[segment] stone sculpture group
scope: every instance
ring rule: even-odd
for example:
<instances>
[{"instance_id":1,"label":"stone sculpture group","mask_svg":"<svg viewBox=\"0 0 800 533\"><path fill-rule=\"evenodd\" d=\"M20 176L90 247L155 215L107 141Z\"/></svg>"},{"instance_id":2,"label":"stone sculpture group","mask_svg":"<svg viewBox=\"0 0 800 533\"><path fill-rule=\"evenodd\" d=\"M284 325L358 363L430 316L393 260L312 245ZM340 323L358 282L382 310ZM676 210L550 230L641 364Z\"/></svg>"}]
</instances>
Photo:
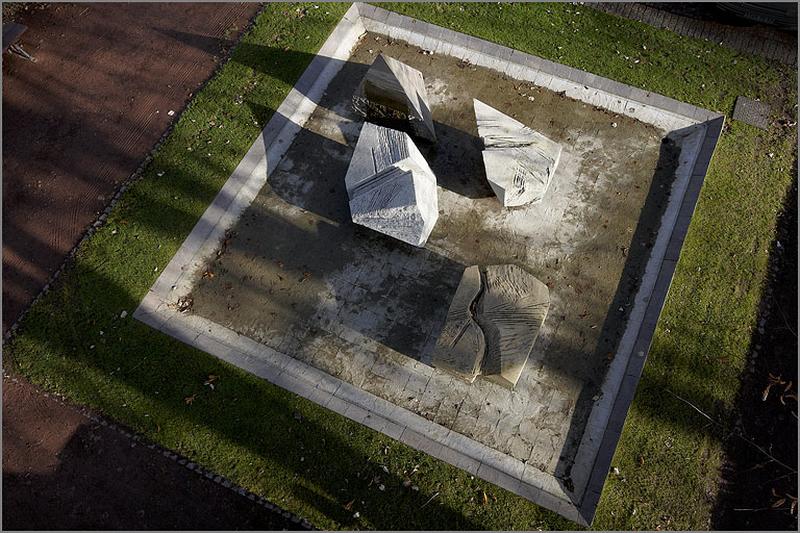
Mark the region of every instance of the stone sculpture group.
<instances>
[{"instance_id":1,"label":"stone sculpture group","mask_svg":"<svg viewBox=\"0 0 800 533\"><path fill-rule=\"evenodd\" d=\"M345 178L352 221L417 247L424 247L439 216L436 177L410 136L404 132L374 124L381 121L407 122L413 136L436 143L436 135L422 72L381 54L373 62L353 98L354 108L366 118ZM549 290L545 284L514 264L467 267L450 306L444 328L436 344L433 365L471 383L480 375L504 387L513 388L518 381L549 308ZM515 207L542 201L559 162L562 149L557 143L479 100L473 100L478 132L484 144L483 159L487 179L503 207Z\"/></svg>"}]
</instances>

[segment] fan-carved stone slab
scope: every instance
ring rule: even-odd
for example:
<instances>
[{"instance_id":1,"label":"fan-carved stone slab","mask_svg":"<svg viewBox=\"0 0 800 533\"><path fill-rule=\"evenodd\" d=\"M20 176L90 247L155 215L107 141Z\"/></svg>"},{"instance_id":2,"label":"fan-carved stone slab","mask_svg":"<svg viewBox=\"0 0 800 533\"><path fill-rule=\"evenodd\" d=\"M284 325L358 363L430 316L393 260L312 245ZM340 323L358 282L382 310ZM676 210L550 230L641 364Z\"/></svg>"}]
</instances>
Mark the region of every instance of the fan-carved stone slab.
<instances>
[{"instance_id":1,"label":"fan-carved stone slab","mask_svg":"<svg viewBox=\"0 0 800 533\"><path fill-rule=\"evenodd\" d=\"M437 342L432 362L435 367L449 372L471 383L480 375L502 386L513 389L520 377L547 313L550 301L548 287L536 278L516 265L493 265L483 268L471 266L466 269L449 309L445 325Z\"/></svg>"}]
</instances>

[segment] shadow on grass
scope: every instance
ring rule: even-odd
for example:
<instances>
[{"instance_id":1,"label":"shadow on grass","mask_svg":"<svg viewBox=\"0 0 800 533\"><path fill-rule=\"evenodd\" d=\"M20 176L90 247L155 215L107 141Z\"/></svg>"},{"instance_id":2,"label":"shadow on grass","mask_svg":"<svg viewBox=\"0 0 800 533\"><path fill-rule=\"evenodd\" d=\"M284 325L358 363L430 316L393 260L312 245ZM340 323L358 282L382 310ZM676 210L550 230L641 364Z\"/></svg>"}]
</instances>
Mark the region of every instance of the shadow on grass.
<instances>
[{"instance_id":1,"label":"shadow on grass","mask_svg":"<svg viewBox=\"0 0 800 533\"><path fill-rule=\"evenodd\" d=\"M128 421L134 428L179 451L198 454L192 458L223 473L243 471L243 485L280 505L289 497L297 498L346 529L363 523L353 517L356 512L374 528L438 529L446 527L475 530L481 526L448 506L437 503L421 509L433 493L403 487L403 471L410 473L416 465L422 465L419 473L407 476L415 484L424 484L425 473L434 468L434 461L421 452L409 451L396 463L397 453L381 457L382 446L400 447L391 439L331 413L306 400L267 383L131 319L122 320L111 318L119 307L131 309L139 303L123 289L95 271L76 264L62 280L70 289L49 293L47 306L53 315L44 322L35 310L30 319L39 326L26 331L40 350L58 355L40 367L38 361L20 360L23 371L42 378L54 370L70 381L70 389L78 392L78 400L105 407L107 414ZM227 449L206 448L188 442L212 442L221 437ZM75 328L73 322L79 315L94 326ZM118 405L120 396L126 398L126 404L137 406L131 411ZM255 472L267 470L270 480L265 484ZM210 374L216 376L214 389L204 385ZM98 329L105 330L102 339L95 336ZM65 353L65 347L72 347L72 353Z\"/></svg>"},{"instance_id":2,"label":"shadow on grass","mask_svg":"<svg viewBox=\"0 0 800 533\"><path fill-rule=\"evenodd\" d=\"M37 369L37 361L22 362L34 376L57 367L86 401L105 406L109 414L128 420L147 433L159 432L158 421L172 425L159 441L176 448L199 448L197 459L215 469L240 470L247 485L280 504L280 496L292 495L344 527L359 525L353 516L357 511L374 528L434 529L441 527L480 529L480 523L447 504L427 504L434 490L416 492L403 486L403 471L411 472L416 463L433 470L436 462L421 452L404 450L400 464L382 465L375 453L392 440L312 405L303 400L154 331L142 324L116 320L120 309L134 309L154 277L146 269L128 273L141 280L132 284L127 276L110 275L101 268L79 261L37 317L27 321L37 325L27 333L48 352L61 355ZM155 239L186 235L216 191L212 185L196 182L190 170L169 168L171 182L152 180L131 190L135 209L122 207L117 214L135 228L155 234ZM342 185L333 181L315 203L300 202L272 178L270 185L288 202L341 223L350 223ZM232 58L269 75L271 62L280 59L302 68L315 56L242 43ZM464 196L483 197L492 194L479 172L474 182L460 182L458 169L465 165L481 167L477 154L466 163L456 155L437 167L443 185ZM213 442L216 437L244 450L241 457L217 456L215 450L185 443L184 437ZM449 144L461 145L464 153L477 153L475 135L435 125ZM638 227L626 269L637 260L646 252L648 236ZM247 102L262 127L276 112L261 103ZM118 407L118 394L139 402L142 408L132 412ZM620 287L611 309L628 298L631 287ZM346 63L340 67L354 75L365 72L365 65ZM268 485L252 474L261 466L271 478ZM170 199L176 193L187 200L187 206L179 209ZM618 317L603 326L603 337L613 337L609 328L616 328ZM211 373L218 376L214 390L202 385ZM177 247L177 242L159 256L165 263ZM571 439L576 440L582 431L577 422L571 426ZM585 388L580 401L588 403L595 389ZM196 154L190 157L199 165L215 164ZM258 466L238 465L246 457L254 459ZM288 74L278 79L291 85L296 78ZM94 330L104 330L103 340L93 336ZM347 153L345 148L330 144L329 149ZM349 147L354 139L342 131ZM66 346L74 347L71 354L63 355ZM86 372L74 369L76 361ZM301 414L299 422L293 415L294 410ZM143 418L146 409L154 414ZM184 398L196 398L189 405ZM644 240L640 251L638 236Z\"/></svg>"},{"instance_id":3,"label":"shadow on grass","mask_svg":"<svg viewBox=\"0 0 800 533\"><path fill-rule=\"evenodd\" d=\"M132 449L131 440L112 429L82 421L77 427L70 427L70 422L63 423L72 433L65 445L54 450L52 440L40 450L24 453L22 458L16 457L11 468L4 460L3 481L3 526L8 530L210 530L236 529L259 530L304 529L277 511L271 511L221 485L204 478L162 455L160 449L150 450L144 444ZM14 443L5 442L6 446L17 448L34 445L24 427L11 427L7 436L16 437ZM38 460L45 460L45 464L31 465ZM39 414L43 406L39 405L33 409ZM202 508L197 505L198 499L203 501Z\"/></svg>"},{"instance_id":4,"label":"shadow on grass","mask_svg":"<svg viewBox=\"0 0 800 533\"><path fill-rule=\"evenodd\" d=\"M786 465L797 468L797 400L787 396L797 392L797 384L772 387L766 399L762 397L772 375L789 382L797 373L797 325L798 321L797 278L797 180L796 176L785 201L775 238L772 243L769 264L775 268L761 302L759 316L765 320L753 331L749 356L752 371L746 369L741 377L741 386L737 395L734 415L742 421L741 432ZM713 528L720 530L797 530L797 516L791 514L791 500L787 495L797 497L797 475L764 455L740 439L730 435L725 441L726 462L723 466L721 488L713 513ZM782 497L785 504L774 506ZM756 357L755 346L760 346Z\"/></svg>"},{"instance_id":5,"label":"shadow on grass","mask_svg":"<svg viewBox=\"0 0 800 533\"><path fill-rule=\"evenodd\" d=\"M70 390L72 398L93 405L169 447L192 454L200 462L226 474L244 472L237 480L279 504L294 497L342 527L355 527L366 522L379 529L482 529L481 524L439 500L429 501L440 485L417 491L404 485L406 471L412 484L424 486L426 472L438 469L435 460L412 449L380 458L382 447L405 448L391 439L331 413L131 319L119 319L121 310L133 311L154 279L153 265L166 264L217 191L212 181L197 180L189 168L197 164L226 176L231 171L197 152L186 158L194 163L179 168L160 164L166 179L145 179L131 187L104 227L68 266L61 278L24 320L19 336L7 347L19 368L35 381ZM218 439L225 443L223 450L198 444ZM210 375L218 376L214 391L203 385ZM273 113L265 107L258 120L266 121ZM268 482L253 472L267 472ZM240 463L251 459L258 467ZM420 464L420 472L410 474ZM28 352L17 358L15 352ZM195 397L190 405L184 399Z\"/></svg>"}]
</instances>

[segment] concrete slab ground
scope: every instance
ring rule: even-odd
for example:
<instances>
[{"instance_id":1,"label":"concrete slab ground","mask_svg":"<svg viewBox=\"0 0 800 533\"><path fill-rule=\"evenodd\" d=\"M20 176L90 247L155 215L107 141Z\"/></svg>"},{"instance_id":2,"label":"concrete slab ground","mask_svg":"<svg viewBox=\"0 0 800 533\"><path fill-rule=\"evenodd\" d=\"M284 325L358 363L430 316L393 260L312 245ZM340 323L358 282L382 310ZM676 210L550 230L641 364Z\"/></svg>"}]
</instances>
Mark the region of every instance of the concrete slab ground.
<instances>
[{"instance_id":1,"label":"concrete slab ground","mask_svg":"<svg viewBox=\"0 0 800 533\"><path fill-rule=\"evenodd\" d=\"M677 159L673 143L661 143L664 132L628 117L615 117L610 113L481 67L466 66L454 57L421 54L419 48L367 32L327 89L324 97L258 195L232 229L233 234L193 288L193 312L511 456L553 474L559 461L572 458L588 412L625 326L626 309L630 309L669 190ZM420 146L439 182L439 221L423 251L351 223L344 177L362 124L350 101L371 62L381 52L424 72L439 142ZM429 368L433 350L461 275L467 266L516 263L550 286L552 305L525 372L513 392L481 379L471 385ZM544 202L515 209L503 208L490 188L485 176L472 99L485 101L560 143L565 153Z\"/></svg>"},{"instance_id":2,"label":"concrete slab ground","mask_svg":"<svg viewBox=\"0 0 800 533\"><path fill-rule=\"evenodd\" d=\"M709 112L370 6L357 4L350 10L138 309L136 316L153 326L321 404L582 523L590 523L672 274L721 123ZM350 101L369 64L381 52L420 70L424 74L439 143L417 143L438 178L439 220L424 250L351 224L344 178L362 124ZM470 385L430 366L432 351L465 266L509 263L521 265L550 287L551 309L517 387L512 391L482 379ZM485 179L472 103L475 97L562 144L562 159L543 202L514 209L502 208Z\"/></svg>"}]
</instances>

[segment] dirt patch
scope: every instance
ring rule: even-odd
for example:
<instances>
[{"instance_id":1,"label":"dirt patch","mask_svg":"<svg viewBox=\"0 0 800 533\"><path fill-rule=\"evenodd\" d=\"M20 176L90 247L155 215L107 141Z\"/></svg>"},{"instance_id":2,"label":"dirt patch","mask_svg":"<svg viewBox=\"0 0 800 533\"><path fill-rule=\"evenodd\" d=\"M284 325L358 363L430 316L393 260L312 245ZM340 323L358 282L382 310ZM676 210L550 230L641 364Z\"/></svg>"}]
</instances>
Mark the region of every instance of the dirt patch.
<instances>
[{"instance_id":1,"label":"dirt patch","mask_svg":"<svg viewBox=\"0 0 800 533\"><path fill-rule=\"evenodd\" d=\"M193 291L195 313L291 355L450 428L547 471L574 452L588 412L620 338L667 199L677 163L677 149L654 127L451 58L422 54L418 48L367 33L331 84L317 109L263 189L238 222L224 254L209 265ZM381 51L424 72L439 142L417 144L437 176L440 217L425 249L418 249L351 223L344 178L362 124L350 101L369 65ZM514 392L480 379L471 386L432 370L428 365L451 300L466 265L518 263L551 287L551 308L524 373ZM562 160L543 203L513 209L503 209L486 181L471 99L479 99L563 144Z\"/></svg>"},{"instance_id":2,"label":"dirt patch","mask_svg":"<svg viewBox=\"0 0 800 533\"><path fill-rule=\"evenodd\" d=\"M90 421L72 408L42 394L25 382L3 379L3 528L14 530L166 530L299 529L297 524L191 471L141 443L136 443L116 430Z\"/></svg>"},{"instance_id":3,"label":"dirt patch","mask_svg":"<svg viewBox=\"0 0 800 533\"><path fill-rule=\"evenodd\" d=\"M210 76L231 43L258 9L258 4L99 4L37 4L12 10L16 21L29 26L20 43L38 61L34 63L7 54L3 59L3 329L7 331L63 261L65 257L109 201L117 187L132 174L202 83Z\"/></svg>"}]
</instances>

